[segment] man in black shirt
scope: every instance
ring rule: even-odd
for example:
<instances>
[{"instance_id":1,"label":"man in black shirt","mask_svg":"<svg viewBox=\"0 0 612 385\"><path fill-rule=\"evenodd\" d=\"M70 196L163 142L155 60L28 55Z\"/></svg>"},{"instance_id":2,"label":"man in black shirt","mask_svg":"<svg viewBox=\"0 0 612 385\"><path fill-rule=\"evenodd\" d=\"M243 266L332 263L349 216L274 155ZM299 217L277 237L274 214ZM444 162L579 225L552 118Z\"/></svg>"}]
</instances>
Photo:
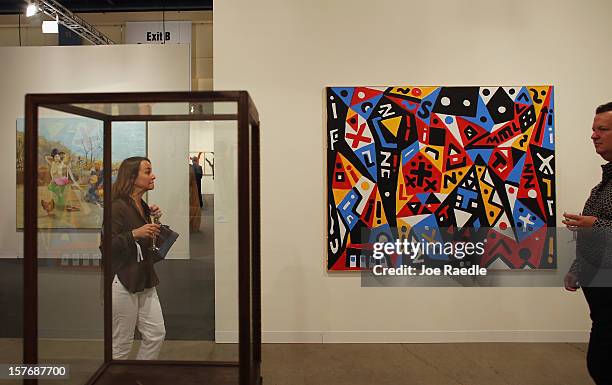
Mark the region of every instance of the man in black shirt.
<instances>
[{"instance_id":1,"label":"man in black shirt","mask_svg":"<svg viewBox=\"0 0 612 385\"><path fill-rule=\"evenodd\" d=\"M589 307L592 325L587 356L587 366L590 374L597 385L612 385L612 278L612 250L610 246L612 223L612 102L597 107L593 123L591 138L594 144L596 152L609 163L602 166L602 180L592 190L581 215L563 214L565 218L562 222L572 230L578 232L576 251L576 258L565 278L565 288L570 291L574 291L581 286Z\"/></svg>"},{"instance_id":2,"label":"man in black shirt","mask_svg":"<svg viewBox=\"0 0 612 385\"><path fill-rule=\"evenodd\" d=\"M203 204L201 188L201 183L203 175L203 169L201 165L199 163L199 159L197 156L193 156L195 157L192 157L192 166L194 171L199 200L200 204L200 207L203 207Z\"/></svg>"}]
</instances>

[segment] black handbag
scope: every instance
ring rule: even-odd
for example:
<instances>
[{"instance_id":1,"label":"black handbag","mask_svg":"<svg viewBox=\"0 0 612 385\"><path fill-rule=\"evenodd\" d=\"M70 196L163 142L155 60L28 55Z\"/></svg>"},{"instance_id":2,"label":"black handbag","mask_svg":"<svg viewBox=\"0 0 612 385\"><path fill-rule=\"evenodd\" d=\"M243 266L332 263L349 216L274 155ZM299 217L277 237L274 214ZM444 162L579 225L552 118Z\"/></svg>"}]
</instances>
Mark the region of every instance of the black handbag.
<instances>
[{"instance_id":1,"label":"black handbag","mask_svg":"<svg viewBox=\"0 0 612 385\"><path fill-rule=\"evenodd\" d=\"M166 256L172 246L176 241L179 236L179 234L171 229L168 225L160 225L160 232L156 239L156 245L157 249L153 251L153 259L154 263L158 262L166 258Z\"/></svg>"}]
</instances>

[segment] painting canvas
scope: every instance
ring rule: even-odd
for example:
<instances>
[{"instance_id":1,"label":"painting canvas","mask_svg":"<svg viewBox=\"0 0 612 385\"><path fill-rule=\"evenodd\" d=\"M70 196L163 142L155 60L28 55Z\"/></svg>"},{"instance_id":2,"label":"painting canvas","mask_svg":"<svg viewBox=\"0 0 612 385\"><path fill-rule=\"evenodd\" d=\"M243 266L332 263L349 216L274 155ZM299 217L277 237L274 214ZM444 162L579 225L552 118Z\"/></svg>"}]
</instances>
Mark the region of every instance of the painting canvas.
<instances>
[{"instance_id":1,"label":"painting canvas","mask_svg":"<svg viewBox=\"0 0 612 385\"><path fill-rule=\"evenodd\" d=\"M204 152L203 174L203 175L208 176L212 176L214 180L214 152Z\"/></svg>"},{"instance_id":2,"label":"painting canvas","mask_svg":"<svg viewBox=\"0 0 612 385\"><path fill-rule=\"evenodd\" d=\"M39 123L38 186L38 226L42 229L99 229L102 225L103 209L103 123L92 119L82 118L40 118ZM114 122L112 133L112 151L113 179L122 160L131 156L147 156L146 139L147 131L145 122ZM23 228L23 204L24 140L24 119L17 119L17 228Z\"/></svg>"},{"instance_id":3,"label":"painting canvas","mask_svg":"<svg viewBox=\"0 0 612 385\"><path fill-rule=\"evenodd\" d=\"M203 176L212 176L214 180L214 152L210 151L201 151L195 152L193 151L189 153L190 164L193 157L197 157L199 161L199 165L202 166L203 172Z\"/></svg>"},{"instance_id":4,"label":"painting canvas","mask_svg":"<svg viewBox=\"0 0 612 385\"><path fill-rule=\"evenodd\" d=\"M478 237L485 242L484 252L473 263L492 269L556 269L555 214L554 90L552 86L472 86L329 87L326 91L327 129L327 270L369 270L375 264L394 266L411 263L447 263L453 257L445 254L425 255L408 261L401 255L390 255L381 260L372 259L372 243L385 239L445 241Z\"/></svg>"}]
</instances>

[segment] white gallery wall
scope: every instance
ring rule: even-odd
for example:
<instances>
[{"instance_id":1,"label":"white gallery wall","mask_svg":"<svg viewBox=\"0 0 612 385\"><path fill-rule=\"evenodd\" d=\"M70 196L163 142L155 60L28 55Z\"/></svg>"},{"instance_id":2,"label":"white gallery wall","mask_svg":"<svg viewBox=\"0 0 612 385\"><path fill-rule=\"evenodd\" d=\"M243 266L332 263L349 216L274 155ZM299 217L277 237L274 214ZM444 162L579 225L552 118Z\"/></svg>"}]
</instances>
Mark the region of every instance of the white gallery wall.
<instances>
[{"instance_id":1,"label":"white gallery wall","mask_svg":"<svg viewBox=\"0 0 612 385\"><path fill-rule=\"evenodd\" d=\"M191 83L191 62L189 46L169 45L160 46L145 45L113 46L33 47L0 47L0 87L4 95L0 107L0 145L4 149L0 152L5 176L9 182L0 194L0 209L3 214L0 218L0 227L4 230L0 235L0 257L15 257L22 246L15 231L16 225L15 158L16 144L15 121L24 116L24 97L26 93L168 91L189 90ZM186 203L188 199L187 171L179 173L173 171L180 165L186 164L186 154L169 154L172 158L163 165L169 170L160 169L158 173L158 189L156 197L167 203L165 220L182 235L173 249L176 258L189 258L189 236ZM169 132L152 128L149 132L149 154L156 159L156 148L164 145L164 138ZM89 231L78 235L79 240L87 244L97 242L98 233ZM183 143L185 153L188 149L189 132L187 124L175 140ZM63 232L55 231L50 237L61 237ZM163 150L168 154L167 147ZM70 237L75 237L74 231ZM169 188L162 188L164 184Z\"/></svg>"},{"instance_id":2,"label":"white gallery wall","mask_svg":"<svg viewBox=\"0 0 612 385\"><path fill-rule=\"evenodd\" d=\"M594 107L612 99L610 69L612 53L609 48L611 2L604 0L584 2L564 0L560 1L440 0L425 2L390 0L375 2L360 0L316 1L280 0L230 0L214 4L214 83L217 90L244 89L250 92L260 113L261 125L263 330L265 342L303 342L586 341L589 327L588 312L582 293L568 293L559 288L361 288L359 274L325 272L326 234L325 187L325 86L399 85L491 85L550 84L555 85L557 213L579 210L592 186L599 181L601 160L594 152L589 139ZM217 295L217 302L235 300ZM216 244L216 252L221 252L224 245Z\"/></svg>"}]
</instances>

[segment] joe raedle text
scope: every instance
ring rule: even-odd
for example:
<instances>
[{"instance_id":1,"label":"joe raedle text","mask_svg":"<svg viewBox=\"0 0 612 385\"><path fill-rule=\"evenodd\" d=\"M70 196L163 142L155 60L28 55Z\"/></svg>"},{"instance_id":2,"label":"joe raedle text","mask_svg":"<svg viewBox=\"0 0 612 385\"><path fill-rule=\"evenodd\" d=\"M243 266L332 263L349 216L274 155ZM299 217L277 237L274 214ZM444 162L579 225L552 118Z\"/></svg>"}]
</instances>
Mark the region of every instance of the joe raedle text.
<instances>
[{"instance_id":1,"label":"joe raedle text","mask_svg":"<svg viewBox=\"0 0 612 385\"><path fill-rule=\"evenodd\" d=\"M387 256L394 255L402 255L410 259L415 260L420 254L442 254L451 257L457 261L463 260L466 256L469 257L476 255L482 256L484 252L484 242L426 242L425 240L418 242L409 242L405 239L400 241L399 239L394 242L375 242L373 245L373 251L372 256L375 261L382 261ZM372 271L374 275L379 276L478 276L487 274L487 269L476 264L469 267L457 267L450 264L443 265L442 267L432 267L425 264L419 266L409 265L401 265L398 267L386 267L381 264L374 264Z\"/></svg>"},{"instance_id":2,"label":"joe raedle text","mask_svg":"<svg viewBox=\"0 0 612 385\"><path fill-rule=\"evenodd\" d=\"M374 275L379 276L482 276L487 275L487 269L478 265L473 265L469 267L456 267L449 265L445 265L442 267L428 267L422 264L420 267L404 265L397 267L384 267L381 265L375 265L372 270Z\"/></svg>"}]
</instances>

